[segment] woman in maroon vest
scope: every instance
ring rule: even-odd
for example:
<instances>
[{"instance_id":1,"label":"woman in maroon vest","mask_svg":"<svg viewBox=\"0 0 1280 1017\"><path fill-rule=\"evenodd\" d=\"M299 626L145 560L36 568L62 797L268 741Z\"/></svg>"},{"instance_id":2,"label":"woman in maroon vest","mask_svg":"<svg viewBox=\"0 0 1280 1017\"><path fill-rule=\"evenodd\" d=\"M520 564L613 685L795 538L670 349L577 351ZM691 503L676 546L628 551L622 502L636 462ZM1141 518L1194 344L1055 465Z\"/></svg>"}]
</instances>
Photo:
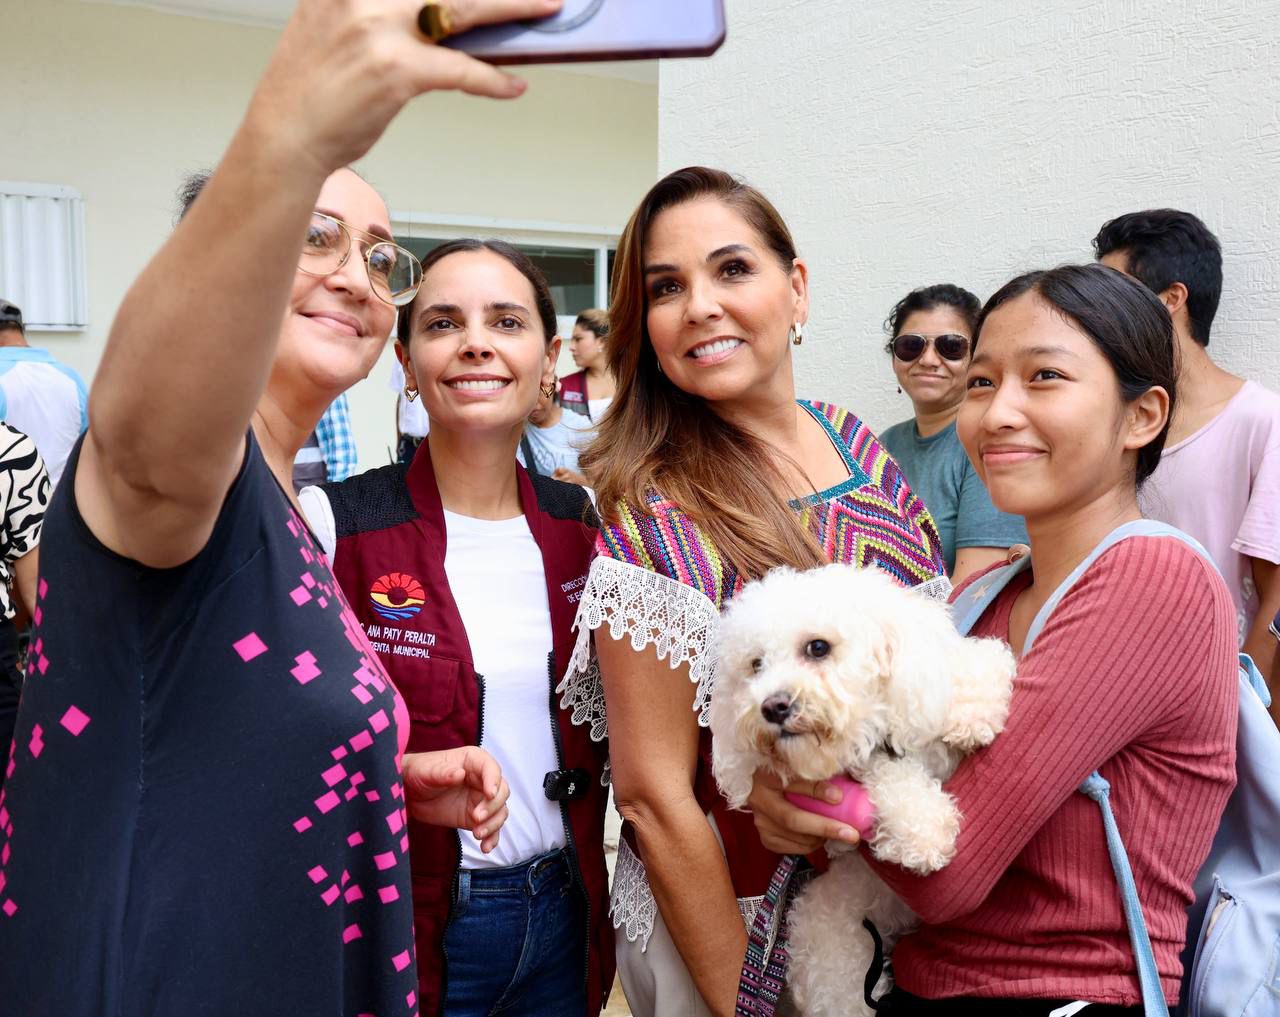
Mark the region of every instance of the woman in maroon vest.
<instances>
[{"instance_id":1,"label":"woman in maroon vest","mask_svg":"<svg viewBox=\"0 0 1280 1017\"><path fill-rule=\"evenodd\" d=\"M578 314L570 340L570 351L578 371L561 379L559 389L561 405L567 410L585 416L597 423L612 401L616 388L616 381L609 364L609 355L605 344L609 329L607 313L601 309L588 309Z\"/></svg>"},{"instance_id":2,"label":"woman in maroon vest","mask_svg":"<svg viewBox=\"0 0 1280 1017\"><path fill-rule=\"evenodd\" d=\"M442 245L427 257L418 298L400 311L398 351L412 392L420 393L431 420L430 432L409 465L392 465L303 495L303 504L333 560L334 572L409 708L412 751L481 745L497 758L513 791L498 848L485 852L471 835L410 823L410 846L422 1014L455 1017L491 1014L579 1017L598 1013L614 977L603 845L605 748L555 705L554 685L573 648L571 628L597 534L594 512L584 489L525 472L514 459L523 426L559 353L554 307L544 278L524 255L504 243L461 240Z\"/></svg>"}]
</instances>

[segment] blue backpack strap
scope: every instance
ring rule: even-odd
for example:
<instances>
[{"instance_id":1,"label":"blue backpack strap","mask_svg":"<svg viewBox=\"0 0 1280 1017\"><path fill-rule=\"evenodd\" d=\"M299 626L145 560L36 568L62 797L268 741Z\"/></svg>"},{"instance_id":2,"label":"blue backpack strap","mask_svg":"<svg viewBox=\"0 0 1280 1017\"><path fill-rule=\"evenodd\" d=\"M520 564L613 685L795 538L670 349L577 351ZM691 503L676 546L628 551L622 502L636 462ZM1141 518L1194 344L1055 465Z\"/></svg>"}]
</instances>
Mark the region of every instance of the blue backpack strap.
<instances>
[{"instance_id":1,"label":"blue backpack strap","mask_svg":"<svg viewBox=\"0 0 1280 1017\"><path fill-rule=\"evenodd\" d=\"M1101 811L1109 855L1121 892L1123 907L1136 964L1146 1017L1168 1017L1169 1013L1161 986L1157 967L1127 854L1109 803L1110 784L1095 770L1082 783L1079 790L1097 803Z\"/></svg>"},{"instance_id":2,"label":"blue backpack strap","mask_svg":"<svg viewBox=\"0 0 1280 1017\"><path fill-rule=\"evenodd\" d=\"M993 569L964 588L954 599L949 606L955 629L966 636L985 612L1014 577L1030 566L1030 556L1025 556L1015 561Z\"/></svg>"},{"instance_id":3,"label":"blue backpack strap","mask_svg":"<svg viewBox=\"0 0 1280 1017\"><path fill-rule=\"evenodd\" d=\"M1238 657L1241 670L1254 692L1261 701L1264 707L1270 708L1272 699L1270 692L1265 680L1259 671L1255 663L1248 654L1240 653Z\"/></svg>"},{"instance_id":4,"label":"blue backpack strap","mask_svg":"<svg viewBox=\"0 0 1280 1017\"><path fill-rule=\"evenodd\" d=\"M1109 803L1110 784L1095 770L1078 789L1097 803L1101 811L1110 859L1121 893L1124 912L1137 967L1146 1017L1168 1017L1168 1009L1160 983L1158 971L1127 854ZM1169 537L1180 540L1194 549L1212 565L1212 558L1204 548L1191 537L1167 524L1144 519L1124 524L1107 535L1056 589L1032 622L1024 643L1023 654L1027 653L1054 610L1076 583L1104 552L1129 537Z\"/></svg>"}]
</instances>

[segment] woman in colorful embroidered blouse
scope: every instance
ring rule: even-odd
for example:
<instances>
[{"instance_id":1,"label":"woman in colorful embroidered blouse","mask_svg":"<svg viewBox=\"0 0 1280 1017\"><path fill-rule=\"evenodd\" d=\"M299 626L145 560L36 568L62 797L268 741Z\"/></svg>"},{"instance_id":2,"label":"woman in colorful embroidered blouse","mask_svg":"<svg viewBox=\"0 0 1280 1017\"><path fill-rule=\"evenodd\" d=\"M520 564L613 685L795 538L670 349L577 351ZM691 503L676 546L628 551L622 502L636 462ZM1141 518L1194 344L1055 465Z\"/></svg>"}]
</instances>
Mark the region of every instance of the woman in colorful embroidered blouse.
<instances>
[{"instance_id":1,"label":"woman in colorful embroidered blouse","mask_svg":"<svg viewBox=\"0 0 1280 1017\"><path fill-rule=\"evenodd\" d=\"M760 844L748 814L728 812L711 778L706 708L715 673L710 648L720 609L745 581L781 564L804 568L835 560L884 570L907 586L933 582L947 589L937 530L891 458L857 417L828 403L795 401L791 356L808 315L807 271L779 214L762 195L721 171L695 167L668 175L645 196L620 240L609 346L619 392L597 442L583 456L605 523L579 612L579 641L561 689L576 718L610 740L615 796L627 824L615 880L613 910L624 990L635 1014L732 1014L746 943L745 926L779 859Z\"/></svg>"}]
</instances>

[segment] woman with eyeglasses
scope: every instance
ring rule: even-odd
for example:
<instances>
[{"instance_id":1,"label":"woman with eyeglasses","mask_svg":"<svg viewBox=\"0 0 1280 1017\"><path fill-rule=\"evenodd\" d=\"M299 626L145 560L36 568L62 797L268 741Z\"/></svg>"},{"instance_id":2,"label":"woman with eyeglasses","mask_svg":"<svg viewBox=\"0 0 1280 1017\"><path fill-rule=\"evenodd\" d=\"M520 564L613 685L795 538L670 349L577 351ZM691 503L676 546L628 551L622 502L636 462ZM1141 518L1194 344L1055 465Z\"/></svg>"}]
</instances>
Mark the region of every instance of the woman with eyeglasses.
<instances>
[{"instance_id":1,"label":"woman with eyeglasses","mask_svg":"<svg viewBox=\"0 0 1280 1017\"><path fill-rule=\"evenodd\" d=\"M956 420L965 395L966 375L972 351L972 337L981 306L975 294L952 284L938 284L914 290L897 303L885 324L892 337L886 345L899 386L911 398L915 417L891 426L879 435L882 443L896 459L912 487L924 501L937 526L949 574L956 583L972 573L1004 559L1010 546L1027 541L1025 525L1021 518L997 511L957 437Z\"/></svg>"},{"instance_id":2,"label":"woman with eyeglasses","mask_svg":"<svg viewBox=\"0 0 1280 1017\"><path fill-rule=\"evenodd\" d=\"M410 717L301 518L289 484L295 453L329 402L368 372L419 282L418 267L394 245L383 199L347 166L367 152L409 97L438 88L499 98L520 95L521 83L458 52L433 46L426 30L553 13L555 0L473 0L455 11L401 0L300 0L219 168L122 302L93 386L89 430L73 453L46 517L31 656L0 814L0 1008L33 1015L150 1015L413 1014L418 1010L407 818L466 827L489 850L496 845L508 791L495 762L474 746L434 757L405 753Z\"/></svg>"},{"instance_id":3,"label":"woman with eyeglasses","mask_svg":"<svg viewBox=\"0 0 1280 1017\"><path fill-rule=\"evenodd\" d=\"M498 760L511 786L510 815L497 850L487 852L468 834L417 823L409 827L421 1008L448 1017L581 1017L598 1014L615 973L603 837L607 749L557 704L554 687L574 648L573 622L599 530L585 490L517 466L516 451L533 405L552 388L560 342L549 284L527 256L502 241L463 240L444 243L427 255L418 296L400 310L396 348L412 391L419 393L433 425L410 464L381 467L342 483L304 490L300 498L343 589L410 712L410 750L439 750L479 744Z\"/></svg>"}]
</instances>

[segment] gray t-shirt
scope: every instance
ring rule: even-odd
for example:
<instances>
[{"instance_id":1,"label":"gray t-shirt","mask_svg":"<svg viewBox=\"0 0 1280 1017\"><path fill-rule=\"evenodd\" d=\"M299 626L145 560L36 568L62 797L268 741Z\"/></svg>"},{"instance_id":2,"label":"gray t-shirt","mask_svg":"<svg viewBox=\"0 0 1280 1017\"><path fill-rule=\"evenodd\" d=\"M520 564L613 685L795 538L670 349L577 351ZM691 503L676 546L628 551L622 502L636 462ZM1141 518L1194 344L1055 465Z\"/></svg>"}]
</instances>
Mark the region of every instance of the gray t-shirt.
<instances>
[{"instance_id":1,"label":"gray t-shirt","mask_svg":"<svg viewBox=\"0 0 1280 1017\"><path fill-rule=\"evenodd\" d=\"M892 425L879 436L881 442L897 461L914 493L922 499L934 520L941 538L948 574L954 571L957 549L973 547L1008 547L1028 540L1023 518L997 511L959 441L954 422L940 432L927 438L920 438L914 418Z\"/></svg>"}]
</instances>

